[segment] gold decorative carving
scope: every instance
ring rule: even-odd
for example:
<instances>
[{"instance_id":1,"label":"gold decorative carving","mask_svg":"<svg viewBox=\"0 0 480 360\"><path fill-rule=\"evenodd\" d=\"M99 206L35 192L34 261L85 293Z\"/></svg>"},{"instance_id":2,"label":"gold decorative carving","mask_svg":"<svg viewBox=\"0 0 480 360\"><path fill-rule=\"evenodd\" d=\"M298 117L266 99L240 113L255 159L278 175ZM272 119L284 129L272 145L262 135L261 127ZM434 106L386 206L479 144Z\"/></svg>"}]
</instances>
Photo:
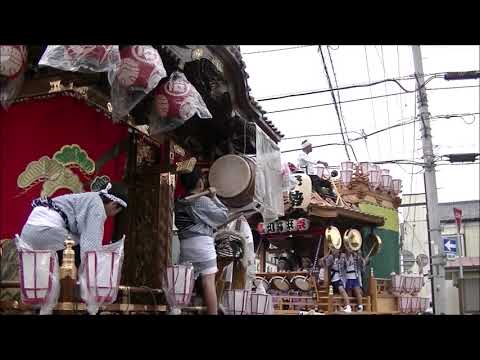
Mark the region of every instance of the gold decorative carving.
<instances>
[{"instance_id":1,"label":"gold decorative carving","mask_svg":"<svg viewBox=\"0 0 480 360\"><path fill-rule=\"evenodd\" d=\"M49 93L59 92L62 91L63 87L61 83L61 80L57 80L59 81L54 81L50 82L50 88Z\"/></svg>"},{"instance_id":2,"label":"gold decorative carving","mask_svg":"<svg viewBox=\"0 0 480 360\"><path fill-rule=\"evenodd\" d=\"M197 49L192 50L192 60L197 60L203 57L203 49L199 48L195 48Z\"/></svg>"}]
</instances>

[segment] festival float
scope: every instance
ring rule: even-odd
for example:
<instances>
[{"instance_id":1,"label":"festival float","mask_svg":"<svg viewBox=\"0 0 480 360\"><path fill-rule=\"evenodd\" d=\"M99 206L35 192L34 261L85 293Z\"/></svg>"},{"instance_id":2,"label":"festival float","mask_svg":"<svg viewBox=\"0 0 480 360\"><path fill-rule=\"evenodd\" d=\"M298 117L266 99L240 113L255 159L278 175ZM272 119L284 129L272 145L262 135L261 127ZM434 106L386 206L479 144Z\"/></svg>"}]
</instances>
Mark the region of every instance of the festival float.
<instances>
[{"instance_id":1,"label":"festival float","mask_svg":"<svg viewBox=\"0 0 480 360\"><path fill-rule=\"evenodd\" d=\"M331 172L322 165L315 166L315 175L331 185L316 191L312 190L312 183L308 174L298 170L291 164L290 168L284 167L284 177L286 182L293 179L294 183L285 194L285 216L270 224L260 223L257 228L262 242L256 259L258 265L255 283L267 288L272 297L276 314L327 314L345 314L341 309L342 296L333 293L328 269L320 269L319 260L335 249L342 251L347 248L351 251L358 251L370 260L363 272L363 311L352 314L396 314L417 313L425 311L428 301L417 296L424 283L421 275L399 274L399 232L397 210L400 204L401 180L391 178L387 169L381 169L379 165L364 162L356 164L350 161L342 163L340 172L335 170ZM302 269L298 262L301 258L309 260L312 265L307 269ZM298 264L285 270L285 264L290 261ZM358 305L355 297L349 297L350 303Z\"/></svg>"},{"instance_id":2,"label":"festival float","mask_svg":"<svg viewBox=\"0 0 480 360\"><path fill-rule=\"evenodd\" d=\"M183 192L177 175L191 171L195 165L200 167L229 208L232 221L242 215L271 222L284 214L281 194L280 153L277 145L283 136L266 118L263 111L250 95L244 63L238 46L175 45L77 45L33 46L0 45L0 126L2 169L0 176L0 236L1 242L0 313L20 314L46 313L63 314L132 314L203 313L204 307L197 302L191 267L179 263L173 216L174 202ZM32 200L41 196L48 197L103 189L109 182L120 182L129 191L128 209L106 223L103 248L87 254L80 269L76 269L73 242L67 238L61 264L54 252L29 250L18 236L29 213ZM236 290L246 290L245 277L247 263L242 266L235 266L234 287L218 291L226 314L238 314ZM253 293L248 289L240 306L242 313L263 314L267 312L269 295L259 291ZM227 240L229 223L217 232ZM233 261L228 255L220 269Z\"/></svg>"}]
</instances>

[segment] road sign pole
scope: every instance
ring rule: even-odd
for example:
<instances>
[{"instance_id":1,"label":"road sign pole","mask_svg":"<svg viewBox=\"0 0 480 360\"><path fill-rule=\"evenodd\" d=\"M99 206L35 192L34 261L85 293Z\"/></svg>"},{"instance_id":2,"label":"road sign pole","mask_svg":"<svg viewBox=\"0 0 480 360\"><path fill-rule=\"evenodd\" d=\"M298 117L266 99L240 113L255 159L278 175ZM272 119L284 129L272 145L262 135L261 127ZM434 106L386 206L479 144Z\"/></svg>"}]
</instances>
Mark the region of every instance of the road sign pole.
<instances>
[{"instance_id":1,"label":"road sign pole","mask_svg":"<svg viewBox=\"0 0 480 360\"><path fill-rule=\"evenodd\" d=\"M462 260L464 256L464 251L463 244L460 233L461 229L462 221L462 210L458 208L454 208L454 215L457 227L457 244L459 252L458 256L460 261L459 268L459 279L462 280L463 278L463 262Z\"/></svg>"}]
</instances>

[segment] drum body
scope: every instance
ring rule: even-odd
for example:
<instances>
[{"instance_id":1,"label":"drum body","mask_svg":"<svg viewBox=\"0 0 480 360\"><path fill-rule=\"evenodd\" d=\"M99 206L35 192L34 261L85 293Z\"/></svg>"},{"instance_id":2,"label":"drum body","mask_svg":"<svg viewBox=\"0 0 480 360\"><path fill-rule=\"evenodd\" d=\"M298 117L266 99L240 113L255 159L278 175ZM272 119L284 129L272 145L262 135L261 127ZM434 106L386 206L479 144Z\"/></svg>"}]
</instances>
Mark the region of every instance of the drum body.
<instances>
[{"instance_id":1,"label":"drum body","mask_svg":"<svg viewBox=\"0 0 480 360\"><path fill-rule=\"evenodd\" d=\"M307 292L311 290L312 288L311 282L309 280L306 276L299 275L295 276L291 279L291 284L292 284L294 288L303 292Z\"/></svg>"},{"instance_id":2,"label":"drum body","mask_svg":"<svg viewBox=\"0 0 480 360\"><path fill-rule=\"evenodd\" d=\"M286 278L284 277L279 276L275 276L271 278L270 283L270 288L274 289L279 291L286 292L290 290L290 284Z\"/></svg>"},{"instance_id":3,"label":"drum body","mask_svg":"<svg viewBox=\"0 0 480 360\"><path fill-rule=\"evenodd\" d=\"M209 176L209 185L217 189L217 194L222 201L231 208L240 208L248 205L253 201L255 186L255 178L256 166L254 160L241 156L229 154L221 157L214 162L210 169Z\"/></svg>"}]
</instances>

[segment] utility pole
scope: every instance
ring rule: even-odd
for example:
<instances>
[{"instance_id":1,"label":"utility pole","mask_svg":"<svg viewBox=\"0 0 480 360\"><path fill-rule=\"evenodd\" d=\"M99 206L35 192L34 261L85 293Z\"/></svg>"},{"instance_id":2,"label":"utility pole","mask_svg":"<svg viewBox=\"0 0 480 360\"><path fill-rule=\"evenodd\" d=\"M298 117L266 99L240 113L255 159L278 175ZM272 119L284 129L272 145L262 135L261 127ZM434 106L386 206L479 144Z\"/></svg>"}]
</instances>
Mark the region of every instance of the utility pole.
<instances>
[{"instance_id":1,"label":"utility pole","mask_svg":"<svg viewBox=\"0 0 480 360\"><path fill-rule=\"evenodd\" d=\"M433 267L432 281L432 285L434 296L434 306L436 314L446 314L446 308L445 266L446 262L441 235L440 221L438 209L438 196L437 191L435 169L430 120L430 115L428 111L427 96L424 84L424 73L420 46L414 45L412 48L417 85L418 91L417 96L418 106L422 127L421 131L425 172L424 177L426 196L429 238L433 247L433 253L431 259Z\"/></svg>"}]
</instances>

